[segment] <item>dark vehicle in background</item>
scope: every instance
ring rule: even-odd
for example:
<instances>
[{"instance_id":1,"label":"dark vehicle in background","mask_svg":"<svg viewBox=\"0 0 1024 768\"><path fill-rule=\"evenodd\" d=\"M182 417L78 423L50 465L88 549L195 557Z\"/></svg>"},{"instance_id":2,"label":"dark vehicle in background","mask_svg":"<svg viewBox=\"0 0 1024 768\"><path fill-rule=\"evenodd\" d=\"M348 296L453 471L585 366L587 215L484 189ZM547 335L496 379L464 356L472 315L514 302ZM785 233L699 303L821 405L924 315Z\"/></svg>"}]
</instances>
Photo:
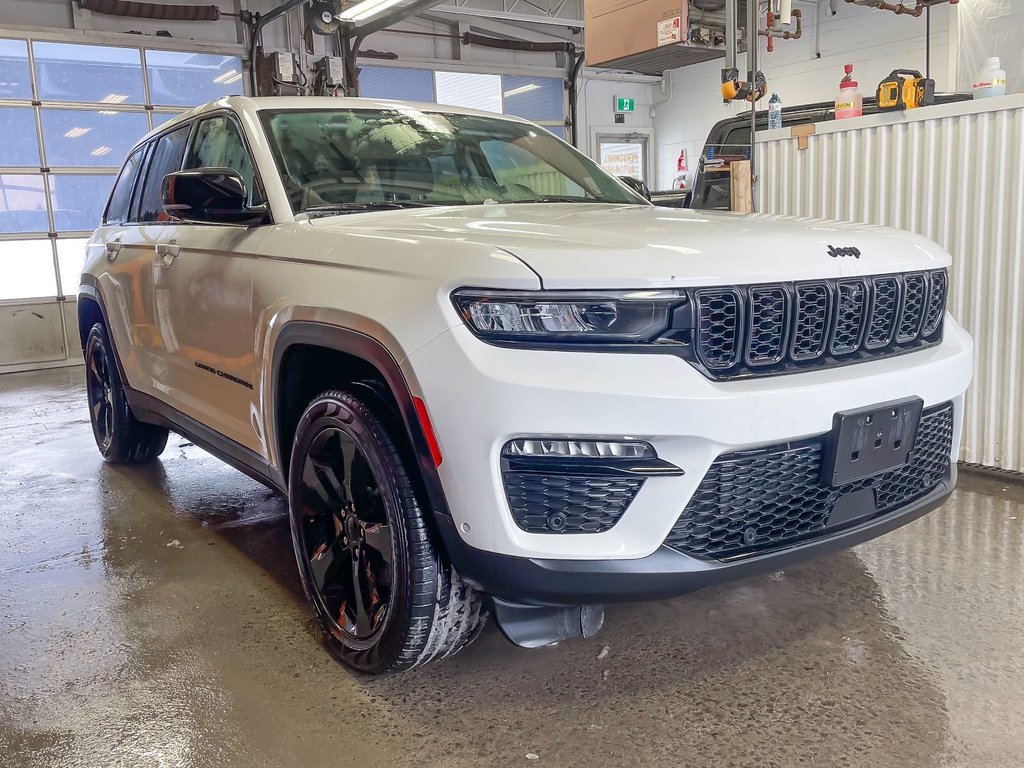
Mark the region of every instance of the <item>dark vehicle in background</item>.
<instances>
[{"instance_id":1,"label":"dark vehicle in background","mask_svg":"<svg viewBox=\"0 0 1024 768\"><path fill-rule=\"evenodd\" d=\"M651 191L645 182L637 178L629 176L618 176L619 180L649 201L658 207L681 208L688 207L690 196L690 190L685 187L662 191Z\"/></svg>"},{"instance_id":2,"label":"dark vehicle in background","mask_svg":"<svg viewBox=\"0 0 1024 768\"><path fill-rule=\"evenodd\" d=\"M720 121L711 129L696 170L692 187L692 195L684 207L708 210L730 210L730 200L731 196L729 166L733 161L750 159L750 116L748 112ZM783 128L812 123L835 120L834 102L823 102L813 104L790 107L783 110ZM936 94L936 105L973 99L972 94ZM877 99L864 97L864 115L879 113ZM767 110L756 113L756 126L758 131L768 130ZM657 206L666 204L652 199Z\"/></svg>"}]
</instances>

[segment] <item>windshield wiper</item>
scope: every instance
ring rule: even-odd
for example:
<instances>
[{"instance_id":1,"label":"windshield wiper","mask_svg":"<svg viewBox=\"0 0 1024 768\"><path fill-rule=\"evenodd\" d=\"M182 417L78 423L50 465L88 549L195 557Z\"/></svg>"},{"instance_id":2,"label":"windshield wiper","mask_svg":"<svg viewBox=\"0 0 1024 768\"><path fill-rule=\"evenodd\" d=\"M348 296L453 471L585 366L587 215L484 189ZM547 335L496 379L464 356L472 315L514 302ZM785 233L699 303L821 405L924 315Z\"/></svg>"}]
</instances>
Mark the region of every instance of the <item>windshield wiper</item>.
<instances>
[{"instance_id":1,"label":"windshield wiper","mask_svg":"<svg viewBox=\"0 0 1024 768\"><path fill-rule=\"evenodd\" d=\"M385 210L395 210L407 208L431 207L435 204L425 202L408 200L410 201L377 201L330 204L307 207L302 211L312 218L334 215Z\"/></svg>"},{"instance_id":2,"label":"windshield wiper","mask_svg":"<svg viewBox=\"0 0 1024 768\"><path fill-rule=\"evenodd\" d=\"M609 201L595 198L590 198L571 196L546 195L533 198L506 200L500 202L509 204L530 203L558 202L571 203L600 203Z\"/></svg>"}]
</instances>

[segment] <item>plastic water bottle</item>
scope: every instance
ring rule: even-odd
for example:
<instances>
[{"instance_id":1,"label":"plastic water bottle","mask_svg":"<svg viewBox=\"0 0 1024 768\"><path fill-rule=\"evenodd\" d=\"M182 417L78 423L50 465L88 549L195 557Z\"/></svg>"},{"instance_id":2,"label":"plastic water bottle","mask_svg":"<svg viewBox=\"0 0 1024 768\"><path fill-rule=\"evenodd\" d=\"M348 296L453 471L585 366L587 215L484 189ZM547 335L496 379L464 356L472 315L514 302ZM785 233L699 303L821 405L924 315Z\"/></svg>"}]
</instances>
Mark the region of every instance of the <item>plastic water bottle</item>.
<instances>
[{"instance_id":1,"label":"plastic water bottle","mask_svg":"<svg viewBox=\"0 0 1024 768\"><path fill-rule=\"evenodd\" d=\"M769 101L768 108L768 129L771 130L781 129L783 126L783 106L782 101L777 93L773 93Z\"/></svg>"},{"instance_id":2,"label":"plastic water bottle","mask_svg":"<svg viewBox=\"0 0 1024 768\"><path fill-rule=\"evenodd\" d=\"M1000 57L992 57L987 59L973 86L974 99L1002 96L1006 94L1007 72L1001 67Z\"/></svg>"}]
</instances>

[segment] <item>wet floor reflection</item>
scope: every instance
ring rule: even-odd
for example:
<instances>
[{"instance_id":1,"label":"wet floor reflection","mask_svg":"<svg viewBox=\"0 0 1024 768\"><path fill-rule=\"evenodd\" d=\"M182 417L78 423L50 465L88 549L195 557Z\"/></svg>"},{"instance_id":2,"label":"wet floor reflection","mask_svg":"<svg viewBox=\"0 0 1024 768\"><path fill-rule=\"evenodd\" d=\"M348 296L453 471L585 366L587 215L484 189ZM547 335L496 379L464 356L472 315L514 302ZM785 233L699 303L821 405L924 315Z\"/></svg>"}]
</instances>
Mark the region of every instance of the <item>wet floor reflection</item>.
<instances>
[{"instance_id":1,"label":"wet floor reflection","mask_svg":"<svg viewBox=\"0 0 1024 768\"><path fill-rule=\"evenodd\" d=\"M104 466L93 448L76 379L39 375L0 378L0 463L0 688L0 766L296 766L314 762L346 766L478 766L526 764L528 752L555 766L710 765L1013 765L1024 738L1010 717L1022 701L1018 661L1024 646L1021 564L1022 493L968 477L951 504L916 524L855 550L781 573L664 602L608 608L606 628L593 640L528 653L510 646L491 628L459 658L402 676L382 679L355 678L330 660L306 611L293 561L283 500L173 435L162 461L141 471Z\"/></svg>"}]
</instances>

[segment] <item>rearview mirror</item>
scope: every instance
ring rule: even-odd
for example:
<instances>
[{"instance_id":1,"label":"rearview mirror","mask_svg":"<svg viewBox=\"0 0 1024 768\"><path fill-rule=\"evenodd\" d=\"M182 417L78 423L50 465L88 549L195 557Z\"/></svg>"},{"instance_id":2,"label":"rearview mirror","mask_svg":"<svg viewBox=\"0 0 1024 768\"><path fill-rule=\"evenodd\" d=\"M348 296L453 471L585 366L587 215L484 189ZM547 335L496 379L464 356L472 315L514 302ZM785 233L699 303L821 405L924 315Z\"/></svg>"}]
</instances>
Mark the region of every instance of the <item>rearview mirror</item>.
<instances>
[{"instance_id":1,"label":"rearview mirror","mask_svg":"<svg viewBox=\"0 0 1024 768\"><path fill-rule=\"evenodd\" d=\"M647 185L644 181L630 176L619 176L618 179L631 189L649 201L651 200L651 194Z\"/></svg>"},{"instance_id":2,"label":"rearview mirror","mask_svg":"<svg viewBox=\"0 0 1024 768\"><path fill-rule=\"evenodd\" d=\"M227 223L251 226L267 223L270 217L265 206L249 207L245 184L240 175L232 169L222 168L205 168L175 172L164 177L162 191L162 203L164 211L174 220L210 223Z\"/></svg>"}]
</instances>

